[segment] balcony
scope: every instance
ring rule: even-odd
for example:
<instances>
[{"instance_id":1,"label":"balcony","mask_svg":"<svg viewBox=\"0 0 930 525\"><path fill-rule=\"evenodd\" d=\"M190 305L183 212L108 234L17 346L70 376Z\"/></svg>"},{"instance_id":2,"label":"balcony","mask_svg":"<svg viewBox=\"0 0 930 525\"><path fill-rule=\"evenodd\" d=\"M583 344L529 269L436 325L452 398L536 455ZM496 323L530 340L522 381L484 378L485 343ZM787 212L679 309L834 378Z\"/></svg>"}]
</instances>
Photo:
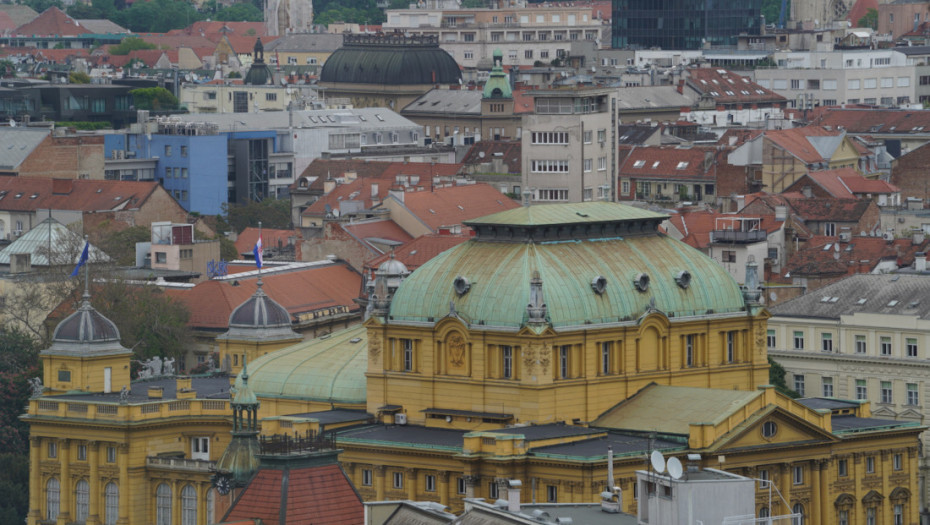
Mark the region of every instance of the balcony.
<instances>
[{"instance_id":1,"label":"balcony","mask_svg":"<svg viewBox=\"0 0 930 525\"><path fill-rule=\"evenodd\" d=\"M736 230L714 230L712 233L712 242L719 243L749 243L765 241L767 238L767 232L763 230L740 231Z\"/></svg>"},{"instance_id":2,"label":"balcony","mask_svg":"<svg viewBox=\"0 0 930 525\"><path fill-rule=\"evenodd\" d=\"M215 462L211 461L200 460L170 457L164 457L150 456L146 458L146 466L153 469L177 471L198 472L211 472L215 466Z\"/></svg>"}]
</instances>

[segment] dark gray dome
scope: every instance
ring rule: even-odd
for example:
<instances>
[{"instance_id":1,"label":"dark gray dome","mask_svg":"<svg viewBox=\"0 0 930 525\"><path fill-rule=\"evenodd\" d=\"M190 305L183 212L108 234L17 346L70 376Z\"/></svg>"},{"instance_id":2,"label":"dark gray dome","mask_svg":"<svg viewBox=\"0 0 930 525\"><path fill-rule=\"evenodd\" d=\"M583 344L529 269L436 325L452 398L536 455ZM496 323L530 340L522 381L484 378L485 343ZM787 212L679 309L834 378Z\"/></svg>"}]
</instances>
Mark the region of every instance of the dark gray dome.
<instances>
[{"instance_id":1,"label":"dark gray dome","mask_svg":"<svg viewBox=\"0 0 930 525\"><path fill-rule=\"evenodd\" d=\"M119 332L115 324L97 311L90 304L86 299L81 307L57 325L52 341L72 343L76 342L83 343L106 342L119 341L120 337Z\"/></svg>"},{"instance_id":2,"label":"dark gray dome","mask_svg":"<svg viewBox=\"0 0 930 525\"><path fill-rule=\"evenodd\" d=\"M438 46L438 38L431 36L405 36L400 34L357 35L345 34L343 46L327 59L320 74L320 82L398 85L423 84L457 84L461 78L461 70L453 58Z\"/></svg>"},{"instance_id":3,"label":"dark gray dome","mask_svg":"<svg viewBox=\"0 0 930 525\"><path fill-rule=\"evenodd\" d=\"M230 316L229 323L229 328L267 328L284 327L291 328L291 317L285 308L265 294L260 284L255 293L247 300L235 309Z\"/></svg>"}]
</instances>

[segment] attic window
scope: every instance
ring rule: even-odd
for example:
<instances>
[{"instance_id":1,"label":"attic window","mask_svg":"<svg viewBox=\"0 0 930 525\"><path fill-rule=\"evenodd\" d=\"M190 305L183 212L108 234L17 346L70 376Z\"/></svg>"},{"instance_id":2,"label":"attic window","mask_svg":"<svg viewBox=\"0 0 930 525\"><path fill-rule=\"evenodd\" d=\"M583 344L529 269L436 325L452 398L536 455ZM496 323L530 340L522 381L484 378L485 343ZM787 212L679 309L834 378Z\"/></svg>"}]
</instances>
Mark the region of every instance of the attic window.
<instances>
[{"instance_id":1,"label":"attic window","mask_svg":"<svg viewBox=\"0 0 930 525\"><path fill-rule=\"evenodd\" d=\"M360 115L362 114L358 115L359 120L363 122L366 122L367 120L364 115Z\"/></svg>"},{"instance_id":2,"label":"attic window","mask_svg":"<svg viewBox=\"0 0 930 525\"><path fill-rule=\"evenodd\" d=\"M751 95L751 93L749 91L745 90L741 90L741 94L746 95Z\"/></svg>"},{"instance_id":3,"label":"attic window","mask_svg":"<svg viewBox=\"0 0 930 525\"><path fill-rule=\"evenodd\" d=\"M432 209L427 210L432 214L436 214L436 212Z\"/></svg>"},{"instance_id":4,"label":"attic window","mask_svg":"<svg viewBox=\"0 0 930 525\"><path fill-rule=\"evenodd\" d=\"M765 93L764 91L760 89L757 89L755 90L757 94L764 95Z\"/></svg>"},{"instance_id":5,"label":"attic window","mask_svg":"<svg viewBox=\"0 0 930 525\"><path fill-rule=\"evenodd\" d=\"M707 81L703 79L701 79L700 82L705 85L707 85Z\"/></svg>"},{"instance_id":6,"label":"attic window","mask_svg":"<svg viewBox=\"0 0 930 525\"><path fill-rule=\"evenodd\" d=\"M839 299L838 297L831 297L829 301L831 303L837 303Z\"/></svg>"},{"instance_id":7,"label":"attic window","mask_svg":"<svg viewBox=\"0 0 930 525\"><path fill-rule=\"evenodd\" d=\"M830 302L831 297L829 296L823 296L820 302L825 303Z\"/></svg>"},{"instance_id":8,"label":"attic window","mask_svg":"<svg viewBox=\"0 0 930 525\"><path fill-rule=\"evenodd\" d=\"M317 121L315 117L313 116L309 116L309 120L310 119L312 123L317 123Z\"/></svg>"},{"instance_id":9,"label":"attic window","mask_svg":"<svg viewBox=\"0 0 930 525\"><path fill-rule=\"evenodd\" d=\"M23 193L18 193L17 194L13 197L17 199L22 197Z\"/></svg>"},{"instance_id":10,"label":"attic window","mask_svg":"<svg viewBox=\"0 0 930 525\"><path fill-rule=\"evenodd\" d=\"M726 92L725 90L726 95L731 96L735 96L735 93L732 91L727 90Z\"/></svg>"},{"instance_id":11,"label":"attic window","mask_svg":"<svg viewBox=\"0 0 930 525\"><path fill-rule=\"evenodd\" d=\"M914 300L916 301L913 301L908 304L908 308L916 308L919 306L920 302L919 300Z\"/></svg>"},{"instance_id":12,"label":"attic window","mask_svg":"<svg viewBox=\"0 0 930 525\"><path fill-rule=\"evenodd\" d=\"M723 69L717 69L716 71L718 74L725 75L727 74L727 71Z\"/></svg>"},{"instance_id":13,"label":"attic window","mask_svg":"<svg viewBox=\"0 0 930 525\"><path fill-rule=\"evenodd\" d=\"M362 339L357 337L358 338L354 338L350 339L350 343L355 344L359 343Z\"/></svg>"},{"instance_id":14,"label":"attic window","mask_svg":"<svg viewBox=\"0 0 930 525\"><path fill-rule=\"evenodd\" d=\"M717 97L715 96L719 96L719 93L716 91L710 91L710 93L711 95Z\"/></svg>"},{"instance_id":15,"label":"attic window","mask_svg":"<svg viewBox=\"0 0 930 525\"><path fill-rule=\"evenodd\" d=\"M30 199L34 199L38 197L40 195L37 193L35 193L30 196Z\"/></svg>"},{"instance_id":16,"label":"attic window","mask_svg":"<svg viewBox=\"0 0 930 525\"><path fill-rule=\"evenodd\" d=\"M376 113L375 116L378 120L382 122L384 121L383 117L379 114Z\"/></svg>"},{"instance_id":17,"label":"attic window","mask_svg":"<svg viewBox=\"0 0 930 525\"><path fill-rule=\"evenodd\" d=\"M867 302L867 298L859 298L856 304L859 305L865 304Z\"/></svg>"},{"instance_id":18,"label":"attic window","mask_svg":"<svg viewBox=\"0 0 930 525\"><path fill-rule=\"evenodd\" d=\"M457 205L457 209L458 208L463 211L464 211L464 207L460 205Z\"/></svg>"},{"instance_id":19,"label":"attic window","mask_svg":"<svg viewBox=\"0 0 930 525\"><path fill-rule=\"evenodd\" d=\"M655 161L652 166L652 169L656 169L659 166L660 162L661 161Z\"/></svg>"},{"instance_id":20,"label":"attic window","mask_svg":"<svg viewBox=\"0 0 930 525\"><path fill-rule=\"evenodd\" d=\"M888 308L889 307L893 307L900 303L899 302L898 300L892 300L887 303Z\"/></svg>"},{"instance_id":21,"label":"attic window","mask_svg":"<svg viewBox=\"0 0 930 525\"><path fill-rule=\"evenodd\" d=\"M677 169L682 170L687 168L689 164L689 162L685 161L679 161L677 165Z\"/></svg>"},{"instance_id":22,"label":"attic window","mask_svg":"<svg viewBox=\"0 0 930 525\"><path fill-rule=\"evenodd\" d=\"M645 162L644 160L638 160L634 162L634 168L640 168L644 166Z\"/></svg>"},{"instance_id":23,"label":"attic window","mask_svg":"<svg viewBox=\"0 0 930 525\"><path fill-rule=\"evenodd\" d=\"M833 245L832 243L829 243L824 246L823 251L827 251L830 250Z\"/></svg>"}]
</instances>

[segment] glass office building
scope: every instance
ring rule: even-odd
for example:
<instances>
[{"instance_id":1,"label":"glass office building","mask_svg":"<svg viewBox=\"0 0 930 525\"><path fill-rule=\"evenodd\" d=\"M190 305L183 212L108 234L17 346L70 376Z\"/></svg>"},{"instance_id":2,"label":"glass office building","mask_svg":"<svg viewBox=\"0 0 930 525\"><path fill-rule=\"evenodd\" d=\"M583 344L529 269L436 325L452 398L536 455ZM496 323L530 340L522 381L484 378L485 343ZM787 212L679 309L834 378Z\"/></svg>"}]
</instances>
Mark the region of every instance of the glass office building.
<instances>
[{"instance_id":1,"label":"glass office building","mask_svg":"<svg viewBox=\"0 0 930 525\"><path fill-rule=\"evenodd\" d=\"M700 49L705 41L714 46L736 46L738 34L759 35L761 28L761 0L613 0L613 26L612 47L646 49L656 47L664 49Z\"/></svg>"}]
</instances>

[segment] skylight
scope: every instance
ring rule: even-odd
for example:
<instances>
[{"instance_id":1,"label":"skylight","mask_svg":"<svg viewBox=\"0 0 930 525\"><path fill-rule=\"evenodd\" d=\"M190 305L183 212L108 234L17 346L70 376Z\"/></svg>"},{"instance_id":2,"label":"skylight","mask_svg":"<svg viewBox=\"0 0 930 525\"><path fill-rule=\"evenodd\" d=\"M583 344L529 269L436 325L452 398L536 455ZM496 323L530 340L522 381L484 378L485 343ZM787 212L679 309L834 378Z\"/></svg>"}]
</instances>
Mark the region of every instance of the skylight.
<instances>
[{"instance_id":1,"label":"skylight","mask_svg":"<svg viewBox=\"0 0 930 525\"><path fill-rule=\"evenodd\" d=\"M634 167L637 168L643 167L645 165L645 161L643 160L638 160L634 162Z\"/></svg>"}]
</instances>

